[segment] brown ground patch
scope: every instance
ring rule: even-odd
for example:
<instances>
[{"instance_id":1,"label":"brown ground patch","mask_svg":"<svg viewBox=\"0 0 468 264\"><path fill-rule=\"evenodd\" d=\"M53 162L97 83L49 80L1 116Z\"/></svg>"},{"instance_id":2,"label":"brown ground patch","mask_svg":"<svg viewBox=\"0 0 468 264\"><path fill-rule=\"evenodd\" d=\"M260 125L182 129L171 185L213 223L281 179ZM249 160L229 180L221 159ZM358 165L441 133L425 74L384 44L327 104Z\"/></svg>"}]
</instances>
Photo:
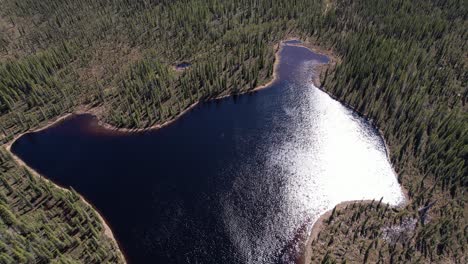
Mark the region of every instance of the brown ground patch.
<instances>
[{"instance_id":1,"label":"brown ground patch","mask_svg":"<svg viewBox=\"0 0 468 264\"><path fill-rule=\"evenodd\" d=\"M10 47L12 43L13 42L20 37L20 34L16 25L15 25L8 19L4 17L0 16L0 62L10 59L14 59L14 56L11 52L11 47Z\"/></svg>"},{"instance_id":2,"label":"brown ground patch","mask_svg":"<svg viewBox=\"0 0 468 264\"><path fill-rule=\"evenodd\" d=\"M130 65L143 58L142 51L138 48L129 46L125 44L120 44L109 42L111 43L106 43L96 44L92 49L87 56L89 59L85 58L85 66L79 67L76 69L79 76L79 80L83 85L92 86L96 85L98 83L103 86L104 89L108 90L116 87L115 76L122 76L124 72L128 69Z\"/></svg>"}]
</instances>

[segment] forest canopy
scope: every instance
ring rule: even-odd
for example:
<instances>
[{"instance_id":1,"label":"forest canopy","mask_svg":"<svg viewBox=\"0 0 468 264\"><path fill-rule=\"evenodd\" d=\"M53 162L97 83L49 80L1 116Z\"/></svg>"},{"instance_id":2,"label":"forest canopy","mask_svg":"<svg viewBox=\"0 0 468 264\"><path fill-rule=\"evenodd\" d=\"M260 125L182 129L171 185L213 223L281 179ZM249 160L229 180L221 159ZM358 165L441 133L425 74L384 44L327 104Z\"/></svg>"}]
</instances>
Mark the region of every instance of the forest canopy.
<instances>
[{"instance_id":1,"label":"forest canopy","mask_svg":"<svg viewBox=\"0 0 468 264\"><path fill-rule=\"evenodd\" d=\"M16 135L35 128L66 113L82 109L96 113L100 119L116 127L145 128L171 119L194 103L223 95L246 92L269 80L273 73L274 56L278 42L292 36L334 52L339 63L322 74L321 87L369 118L382 132L390 148L391 160L410 199L409 205L402 209L388 210L374 204L370 207L355 206L340 211L326 226L313 246L314 260L330 263L347 259L362 262L464 262L468 243L466 210L467 164L468 157L467 74L468 7L465 0L384 0L342 1L324 0L181 0L177 1L75 0L0 0L0 133L3 143L10 142ZM90 258L97 264L102 255L94 255L88 246L81 255L69 249L75 242L71 237L68 244L46 245L57 249L46 254L41 238L54 233L23 226L23 221L54 210L58 223L71 225L65 215L73 209L79 220L84 218L101 229L87 209L71 208L76 199L61 193L55 188L23 176L24 172L7 154L2 154L0 190L0 235L15 235L14 239L0 242L0 257L4 263L16 263L28 259L38 261L45 256L57 259L61 256L87 262ZM421 209L429 205L429 221L418 221L407 239L392 241L382 239L385 228L410 219L420 219ZM98 245L99 235L90 235L90 227L70 226L68 234ZM38 251L12 241L23 241L35 235ZM191 66L182 71L175 70L174 65L187 61ZM44 205L44 199L51 201L52 209ZM349 244L350 236L359 243ZM352 216L353 222L346 221L346 216Z\"/></svg>"}]
</instances>

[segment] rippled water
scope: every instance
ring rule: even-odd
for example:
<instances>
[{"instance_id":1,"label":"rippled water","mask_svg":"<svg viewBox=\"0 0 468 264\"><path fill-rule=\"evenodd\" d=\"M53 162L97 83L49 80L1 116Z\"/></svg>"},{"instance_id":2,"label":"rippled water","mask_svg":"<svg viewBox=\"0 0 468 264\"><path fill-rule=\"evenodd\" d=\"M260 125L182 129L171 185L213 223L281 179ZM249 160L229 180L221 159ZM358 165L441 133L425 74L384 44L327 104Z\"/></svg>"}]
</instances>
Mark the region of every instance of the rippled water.
<instances>
[{"instance_id":1,"label":"rippled water","mask_svg":"<svg viewBox=\"0 0 468 264\"><path fill-rule=\"evenodd\" d=\"M97 207L110 224L130 263L293 263L312 224L320 215L342 201L381 198L392 205L398 205L404 198L386 154L384 144L377 132L369 123L312 85L310 81L316 64L326 62L327 58L301 47L289 45L298 43L292 42L283 47L278 73L279 78L272 86L253 95L245 95L202 104L173 124L160 130L141 133L126 133L107 130L99 126L96 119L89 115L74 116L51 128L23 136L14 143L12 151L41 173L62 185L71 186Z\"/></svg>"}]
</instances>

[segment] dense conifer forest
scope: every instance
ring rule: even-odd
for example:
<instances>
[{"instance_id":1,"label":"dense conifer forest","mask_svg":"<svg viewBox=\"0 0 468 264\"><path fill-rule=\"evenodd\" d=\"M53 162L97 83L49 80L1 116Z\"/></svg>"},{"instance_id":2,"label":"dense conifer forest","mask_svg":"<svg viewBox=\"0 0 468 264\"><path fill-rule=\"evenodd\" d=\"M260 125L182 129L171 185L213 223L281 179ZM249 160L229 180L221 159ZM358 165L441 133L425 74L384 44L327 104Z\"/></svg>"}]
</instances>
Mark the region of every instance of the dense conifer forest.
<instances>
[{"instance_id":1,"label":"dense conifer forest","mask_svg":"<svg viewBox=\"0 0 468 264\"><path fill-rule=\"evenodd\" d=\"M177 1L81 0L0 0L0 132L2 144L6 144L23 132L35 129L66 113L84 109L96 114L104 122L121 128L144 128L167 121L196 102L220 96L248 91L271 79L277 43L289 37L297 37L334 53L339 63L322 71L321 88L367 117L381 130L389 146L391 160L409 197L409 204L403 208L390 208L378 201L337 208L324 223L324 228L312 244L312 263L405 263L434 262L465 263L468 241L466 208L468 125L467 105L468 7L465 0L382 0L342 1L324 0L181 0ZM113 263L121 261L115 244L104 235L103 227L93 210L72 191L65 191L38 177L14 161L7 150L1 150L0 158L0 263ZM191 63L187 69L177 71L175 67L180 62Z\"/></svg>"},{"instance_id":2,"label":"dense conifer forest","mask_svg":"<svg viewBox=\"0 0 468 264\"><path fill-rule=\"evenodd\" d=\"M78 259L85 263L118 263L122 262L118 249L109 238L104 235L104 228L95 211L81 201L78 194L73 191L67 191L57 188L50 182L37 177L28 169L18 166L7 151L1 149L0 154L1 183L0 188L0 232L1 236L0 243L0 263L77 263Z\"/></svg>"}]
</instances>

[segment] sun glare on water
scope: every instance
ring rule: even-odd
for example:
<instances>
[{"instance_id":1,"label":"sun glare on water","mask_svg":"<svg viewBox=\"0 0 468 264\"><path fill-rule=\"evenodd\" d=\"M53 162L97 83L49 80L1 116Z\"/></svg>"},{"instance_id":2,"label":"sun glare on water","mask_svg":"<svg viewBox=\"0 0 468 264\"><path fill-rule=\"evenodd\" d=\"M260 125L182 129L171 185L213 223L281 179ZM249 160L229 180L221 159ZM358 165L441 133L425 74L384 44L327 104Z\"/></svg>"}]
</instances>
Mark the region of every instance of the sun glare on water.
<instances>
[{"instance_id":1,"label":"sun glare on water","mask_svg":"<svg viewBox=\"0 0 468 264\"><path fill-rule=\"evenodd\" d=\"M365 120L308 82L289 84L294 86L306 85L307 91L301 100L296 100L297 105L283 106L285 114L291 119L288 133L274 132L269 136L279 138L278 143L269 146L266 155L265 169L259 172L255 166L243 166L239 170L238 177L231 193L227 195L223 205L227 230L244 263L273 263L281 256L281 250L285 248L301 227L306 227L306 233L310 232L314 222L324 213L341 202L357 200L380 200L393 206L401 205L405 199L394 171L388 159L383 141L373 127ZM256 182L252 183L252 174L256 178Z\"/></svg>"}]
</instances>

